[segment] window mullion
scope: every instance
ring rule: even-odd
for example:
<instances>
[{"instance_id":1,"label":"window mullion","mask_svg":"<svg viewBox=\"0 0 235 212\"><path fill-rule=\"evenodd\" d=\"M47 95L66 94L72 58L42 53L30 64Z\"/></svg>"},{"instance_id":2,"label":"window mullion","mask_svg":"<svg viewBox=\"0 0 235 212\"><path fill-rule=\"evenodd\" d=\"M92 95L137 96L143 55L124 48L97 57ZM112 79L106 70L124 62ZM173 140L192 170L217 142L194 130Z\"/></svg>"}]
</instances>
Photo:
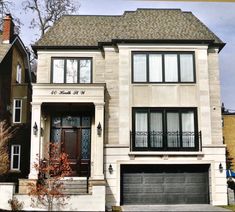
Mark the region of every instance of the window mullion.
<instances>
[{"instance_id":1,"label":"window mullion","mask_svg":"<svg viewBox=\"0 0 235 212\"><path fill-rule=\"evenodd\" d=\"M177 62L178 76L178 82L181 82L181 74L180 71L181 73L180 66L180 54L177 54Z\"/></svg>"},{"instance_id":2,"label":"window mullion","mask_svg":"<svg viewBox=\"0 0 235 212\"><path fill-rule=\"evenodd\" d=\"M64 59L64 83L67 83L67 75L66 77L67 73L67 59Z\"/></svg>"},{"instance_id":3,"label":"window mullion","mask_svg":"<svg viewBox=\"0 0 235 212\"><path fill-rule=\"evenodd\" d=\"M77 70L77 83L80 83L80 59L78 59L77 62L77 67L78 65Z\"/></svg>"},{"instance_id":4,"label":"window mullion","mask_svg":"<svg viewBox=\"0 0 235 212\"><path fill-rule=\"evenodd\" d=\"M147 114L147 141L148 147L146 147L150 150L151 149L150 140L150 128L151 130L150 123L150 117L151 113L150 109L148 109Z\"/></svg>"},{"instance_id":5,"label":"window mullion","mask_svg":"<svg viewBox=\"0 0 235 212\"><path fill-rule=\"evenodd\" d=\"M182 136L183 136L182 133L183 133L182 128L182 111L179 111L179 128L180 142L180 148L184 147L183 146L182 141L183 143L182 139L183 141Z\"/></svg>"},{"instance_id":6,"label":"window mullion","mask_svg":"<svg viewBox=\"0 0 235 212\"><path fill-rule=\"evenodd\" d=\"M149 54L146 54L146 82L149 82Z\"/></svg>"},{"instance_id":7,"label":"window mullion","mask_svg":"<svg viewBox=\"0 0 235 212\"><path fill-rule=\"evenodd\" d=\"M165 61L164 54L162 54L162 82L165 82Z\"/></svg>"}]
</instances>

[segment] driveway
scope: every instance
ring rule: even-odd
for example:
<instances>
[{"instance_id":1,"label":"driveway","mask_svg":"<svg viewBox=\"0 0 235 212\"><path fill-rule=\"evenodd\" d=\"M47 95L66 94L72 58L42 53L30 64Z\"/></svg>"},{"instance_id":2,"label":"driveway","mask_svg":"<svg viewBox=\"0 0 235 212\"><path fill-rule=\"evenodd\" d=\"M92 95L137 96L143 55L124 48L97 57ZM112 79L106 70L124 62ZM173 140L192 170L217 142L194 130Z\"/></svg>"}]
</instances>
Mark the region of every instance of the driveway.
<instances>
[{"instance_id":1,"label":"driveway","mask_svg":"<svg viewBox=\"0 0 235 212\"><path fill-rule=\"evenodd\" d=\"M121 206L123 212L124 211L201 211L222 211L220 212L227 211L232 211L230 210L219 207L214 206L206 204L194 204L192 205L129 205Z\"/></svg>"}]
</instances>

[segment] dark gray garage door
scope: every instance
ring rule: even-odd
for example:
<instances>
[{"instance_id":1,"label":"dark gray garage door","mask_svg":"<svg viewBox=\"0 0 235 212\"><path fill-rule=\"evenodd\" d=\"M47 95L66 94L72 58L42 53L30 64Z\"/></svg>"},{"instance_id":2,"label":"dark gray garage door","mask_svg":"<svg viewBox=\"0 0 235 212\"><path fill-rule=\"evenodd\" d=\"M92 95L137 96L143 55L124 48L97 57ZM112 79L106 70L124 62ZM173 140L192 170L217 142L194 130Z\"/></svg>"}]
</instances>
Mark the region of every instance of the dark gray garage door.
<instances>
[{"instance_id":1,"label":"dark gray garage door","mask_svg":"<svg viewBox=\"0 0 235 212\"><path fill-rule=\"evenodd\" d=\"M121 190L122 194L122 204L204 204L209 203L208 194L208 166L200 165L173 165L156 166L150 165L137 165L133 166L131 165L127 166L122 166Z\"/></svg>"}]
</instances>

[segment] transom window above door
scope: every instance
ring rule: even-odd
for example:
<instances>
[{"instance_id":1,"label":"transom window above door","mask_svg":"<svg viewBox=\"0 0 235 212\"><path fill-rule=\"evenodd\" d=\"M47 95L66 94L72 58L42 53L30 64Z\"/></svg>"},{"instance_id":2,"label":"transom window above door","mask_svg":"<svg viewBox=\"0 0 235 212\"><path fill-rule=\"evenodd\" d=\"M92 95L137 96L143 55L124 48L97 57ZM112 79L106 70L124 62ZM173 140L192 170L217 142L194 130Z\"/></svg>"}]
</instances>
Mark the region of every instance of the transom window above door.
<instances>
[{"instance_id":1,"label":"transom window above door","mask_svg":"<svg viewBox=\"0 0 235 212\"><path fill-rule=\"evenodd\" d=\"M52 83L91 83L92 79L92 59L90 58L52 58Z\"/></svg>"},{"instance_id":2,"label":"transom window above door","mask_svg":"<svg viewBox=\"0 0 235 212\"><path fill-rule=\"evenodd\" d=\"M132 82L135 83L191 83L195 82L195 76L194 53L192 52L151 52L132 52Z\"/></svg>"}]
</instances>

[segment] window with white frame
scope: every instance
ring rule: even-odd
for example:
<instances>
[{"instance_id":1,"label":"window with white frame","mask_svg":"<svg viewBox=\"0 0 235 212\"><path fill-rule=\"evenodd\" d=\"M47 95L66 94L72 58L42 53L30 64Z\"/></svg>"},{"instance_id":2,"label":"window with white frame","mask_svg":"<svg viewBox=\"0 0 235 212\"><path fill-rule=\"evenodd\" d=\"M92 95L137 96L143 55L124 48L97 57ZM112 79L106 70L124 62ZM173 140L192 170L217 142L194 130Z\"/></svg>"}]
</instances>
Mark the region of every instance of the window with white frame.
<instances>
[{"instance_id":1,"label":"window with white frame","mask_svg":"<svg viewBox=\"0 0 235 212\"><path fill-rule=\"evenodd\" d=\"M17 83L21 83L22 81L22 69L20 64L17 65L16 76L16 81Z\"/></svg>"},{"instance_id":2,"label":"window with white frame","mask_svg":"<svg viewBox=\"0 0 235 212\"><path fill-rule=\"evenodd\" d=\"M132 52L132 67L133 71L132 82L135 83L195 83L195 73L194 56L194 52Z\"/></svg>"},{"instance_id":3,"label":"window with white frame","mask_svg":"<svg viewBox=\"0 0 235 212\"><path fill-rule=\"evenodd\" d=\"M20 170L20 164L21 150L21 146L19 145L12 145L11 148L11 170L18 171Z\"/></svg>"},{"instance_id":4,"label":"window with white frame","mask_svg":"<svg viewBox=\"0 0 235 212\"><path fill-rule=\"evenodd\" d=\"M22 109L22 100L20 99L14 99L13 106L13 123L21 123Z\"/></svg>"}]
</instances>

